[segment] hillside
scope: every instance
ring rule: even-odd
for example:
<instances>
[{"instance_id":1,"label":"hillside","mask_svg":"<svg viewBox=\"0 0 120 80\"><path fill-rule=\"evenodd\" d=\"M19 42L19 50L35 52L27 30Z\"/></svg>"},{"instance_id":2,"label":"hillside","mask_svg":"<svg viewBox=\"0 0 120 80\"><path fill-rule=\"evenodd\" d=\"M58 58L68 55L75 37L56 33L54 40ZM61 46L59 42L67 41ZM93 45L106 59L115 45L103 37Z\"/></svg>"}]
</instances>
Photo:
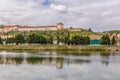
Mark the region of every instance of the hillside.
<instances>
[{"instance_id":1,"label":"hillside","mask_svg":"<svg viewBox=\"0 0 120 80\"><path fill-rule=\"evenodd\" d=\"M92 39L100 39L100 37L104 34L102 33L97 32L83 31L69 31L71 37L75 35L89 36L91 40ZM44 34L49 36L50 35L55 36L57 32L58 31L38 31L24 32L16 31L12 31L7 34L14 36L20 33L24 35L28 35L29 33L34 32L40 34Z\"/></svg>"}]
</instances>

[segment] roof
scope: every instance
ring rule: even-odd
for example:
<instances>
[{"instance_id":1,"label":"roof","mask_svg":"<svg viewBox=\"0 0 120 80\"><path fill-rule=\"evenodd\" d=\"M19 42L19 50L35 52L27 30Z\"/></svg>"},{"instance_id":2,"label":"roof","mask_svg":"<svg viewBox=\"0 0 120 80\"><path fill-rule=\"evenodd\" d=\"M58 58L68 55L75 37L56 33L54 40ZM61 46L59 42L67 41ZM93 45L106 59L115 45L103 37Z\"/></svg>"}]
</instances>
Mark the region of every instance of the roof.
<instances>
[{"instance_id":1,"label":"roof","mask_svg":"<svg viewBox=\"0 0 120 80\"><path fill-rule=\"evenodd\" d=\"M56 28L58 26L21 26L18 28Z\"/></svg>"},{"instance_id":2,"label":"roof","mask_svg":"<svg viewBox=\"0 0 120 80\"><path fill-rule=\"evenodd\" d=\"M64 24L60 22L61 23L57 23L57 25L64 25Z\"/></svg>"}]
</instances>

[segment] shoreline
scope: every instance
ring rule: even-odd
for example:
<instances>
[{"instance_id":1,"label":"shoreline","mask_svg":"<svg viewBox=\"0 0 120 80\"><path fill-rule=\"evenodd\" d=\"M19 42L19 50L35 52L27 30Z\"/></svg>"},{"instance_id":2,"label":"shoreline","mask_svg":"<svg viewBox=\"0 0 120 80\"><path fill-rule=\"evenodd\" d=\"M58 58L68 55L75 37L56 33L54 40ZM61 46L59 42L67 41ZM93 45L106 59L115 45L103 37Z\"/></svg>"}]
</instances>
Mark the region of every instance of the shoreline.
<instances>
[{"instance_id":1,"label":"shoreline","mask_svg":"<svg viewBox=\"0 0 120 80\"><path fill-rule=\"evenodd\" d=\"M120 47L116 46L79 46L73 45L75 46L61 45L0 45L0 50L54 50L58 51L56 50L63 51L120 51Z\"/></svg>"}]
</instances>

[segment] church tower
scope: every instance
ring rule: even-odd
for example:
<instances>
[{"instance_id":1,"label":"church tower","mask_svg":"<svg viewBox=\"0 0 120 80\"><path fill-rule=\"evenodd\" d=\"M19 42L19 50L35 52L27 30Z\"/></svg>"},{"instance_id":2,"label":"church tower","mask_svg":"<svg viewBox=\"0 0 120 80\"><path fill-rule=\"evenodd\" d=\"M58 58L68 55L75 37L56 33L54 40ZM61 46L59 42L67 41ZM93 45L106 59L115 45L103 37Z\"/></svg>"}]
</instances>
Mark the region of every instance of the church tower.
<instances>
[{"instance_id":1,"label":"church tower","mask_svg":"<svg viewBox=\"0 0 120 80\"><path fill-rule=\"evenodd\" d=\"M64 26L64 24L62 23L58 23L57 25L57 29L60 30L62 30Z\"/></svg>"}]
</instances>

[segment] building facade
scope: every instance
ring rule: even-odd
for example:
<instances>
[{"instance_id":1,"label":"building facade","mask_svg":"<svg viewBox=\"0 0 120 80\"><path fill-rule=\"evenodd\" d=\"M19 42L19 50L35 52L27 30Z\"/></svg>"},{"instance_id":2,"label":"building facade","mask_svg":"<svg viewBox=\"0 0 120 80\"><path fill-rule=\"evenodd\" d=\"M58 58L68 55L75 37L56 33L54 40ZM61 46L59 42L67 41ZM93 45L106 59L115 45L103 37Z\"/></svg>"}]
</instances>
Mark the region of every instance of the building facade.
<instances>
[{"instance_id":1,"label":"building facade","mask_svg":"<svg viewBox=\"0 0 120 80\"><path fill-rule=\"evenodd\" d=\"M49 30L53 31L58 30L62 30L75 31L80 31L83 29L79 28L74 28L72 27L68 28L64 28L64 24L62 23L58 23L57 25L53 26L27 26L13 25L5 26L0 28L0 32L4 32L17 31L33 31L38 30L51 31Z\"/></svg>"}]
</instances>

